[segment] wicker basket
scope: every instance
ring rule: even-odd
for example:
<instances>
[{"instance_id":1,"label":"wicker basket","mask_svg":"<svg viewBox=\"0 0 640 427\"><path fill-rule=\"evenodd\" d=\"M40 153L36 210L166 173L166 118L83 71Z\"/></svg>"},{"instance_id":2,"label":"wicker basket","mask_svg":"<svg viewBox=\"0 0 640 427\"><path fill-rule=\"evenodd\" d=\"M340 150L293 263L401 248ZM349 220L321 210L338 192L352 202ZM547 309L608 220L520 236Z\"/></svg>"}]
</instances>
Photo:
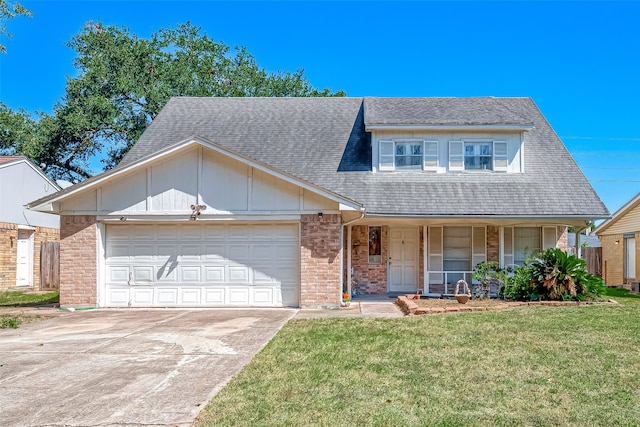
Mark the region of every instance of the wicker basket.
<instances>
[{"instance_id":1,"label":"wicker basket","mask_svg":"<svg viewBox=\"0 0 640 427\"><path fill-rule=\"evenodd\" d=\"M471 293L468 285L466 281L461 279L456 284L454 295L458 303L462 304L466 304L469 300L471 296ZM463 286L463 294L459 293L461 283Z\"/></svg>"}]
</instances>

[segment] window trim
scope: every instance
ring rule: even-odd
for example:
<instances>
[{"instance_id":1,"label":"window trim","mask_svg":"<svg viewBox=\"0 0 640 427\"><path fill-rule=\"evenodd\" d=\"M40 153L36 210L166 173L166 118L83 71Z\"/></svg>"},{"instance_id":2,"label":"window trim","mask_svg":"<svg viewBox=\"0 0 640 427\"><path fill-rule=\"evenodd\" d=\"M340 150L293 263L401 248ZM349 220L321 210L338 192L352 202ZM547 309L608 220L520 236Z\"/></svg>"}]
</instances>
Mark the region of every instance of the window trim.
<instances>
[{"instance_id":1,"label":"window trim","mask_svg":"<svg viewBox=\"0 0 640 427\"><path fill-rule=\"evenodd\" d=\"M440 160L440 141L436 140L412 139L409 138L405 139L380 139L378 142L378 170L381 171L441 171ZM396 166L396 146L399 144L421 144L422 148L422 160L419 167L411 168L400 168ZM435 148L435 154L427 154L427 147ZM426 165L427 161L431 162L435 161L435 165Z\"/></svg>"},{"instance_id":2,"label":"window trim","mask_svg":"<svg viewBox=\"0 0 640 427\"><path fill-rule=\"evenodd\" d=\"M479 172L507 172L509 168L509 142L505 140L481 139L469 139L465 140L449 140L448 169L450 171ZM491 169L466 169L465 165L466 161L466 144L473 145L488 144L491 148ZM496 162L506 161L506 166L498 166Z\"/></svg>"}]
</instances>

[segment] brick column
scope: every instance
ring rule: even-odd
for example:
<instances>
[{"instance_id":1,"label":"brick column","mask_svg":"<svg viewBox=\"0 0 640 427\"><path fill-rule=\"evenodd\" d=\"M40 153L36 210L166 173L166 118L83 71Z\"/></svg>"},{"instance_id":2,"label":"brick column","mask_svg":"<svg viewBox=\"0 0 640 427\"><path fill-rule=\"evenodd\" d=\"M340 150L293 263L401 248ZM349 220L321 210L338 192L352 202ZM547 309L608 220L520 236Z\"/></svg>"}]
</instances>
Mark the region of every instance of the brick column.
<instances>
[{"instance_id":1,"label":"brick column","mask_svg":"<svg viewBox=\"0 0 640 427\"><path fill-rule=\"evenodd\" d=\"M315 214L301 215L301 251L300 255L301 269L300 273L301 281L300 306L304 308L337 308L341 300L341 268L340 239L341 216L337 214L328 214L320 218Z\"/></svg>"},{"instance_id":2,"label":"brick column","mask_svg":"<svg viewBox=\"0 0 640 427\"><path fill-rule=\"evenodd\" d=\"M77 216L61 216L60 228L60 305L85 306L97 306L97 288L98 284L97 265L97 229L95 216L75 215Z\"/></svg>"}]
</instances>

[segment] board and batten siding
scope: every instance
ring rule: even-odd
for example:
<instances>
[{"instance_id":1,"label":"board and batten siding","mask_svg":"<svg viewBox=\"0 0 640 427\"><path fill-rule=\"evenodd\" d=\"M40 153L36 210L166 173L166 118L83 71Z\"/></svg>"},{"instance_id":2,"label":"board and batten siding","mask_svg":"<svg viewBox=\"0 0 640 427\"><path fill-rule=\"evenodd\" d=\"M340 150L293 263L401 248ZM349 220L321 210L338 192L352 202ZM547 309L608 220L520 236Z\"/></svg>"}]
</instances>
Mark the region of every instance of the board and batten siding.
<instances>
[{"instance_id":1,"label":"board and batten siding","mask_svg":"<svg viewBox=\"0 0 640 427\"><path fill-rule=\"evenodd\" d=\"M374 172L379 171L379 151L380 141L392 140L397 141L438 141L438 172L445 173L449 172L449 141L456 141L477 142L486 141L506 141L508 147L507 152L508 160L507 173L523 173L522 148L523 137L521 132L493 132L489 131L485 132L471 131L467 132L451 131L375 131L372 136L372 163Z\"/></svg>"},{"instance_id":2,"label":"board and batten siding","mask_svg":"<svg viewBox=\"0 0 640 427\"><path fill-rule=\"evenodd\" d=\"M190 147L185 150L172 154L141 168L111 179L99 187L63 201L60 207L62 214L133 215L191 214L191 204L201 204L207 206L200 216L250 214L260 213L269 214L280 213L291 214L338 210L339 203L272 174L204 147Z\"/></svg>"}]
</instances>

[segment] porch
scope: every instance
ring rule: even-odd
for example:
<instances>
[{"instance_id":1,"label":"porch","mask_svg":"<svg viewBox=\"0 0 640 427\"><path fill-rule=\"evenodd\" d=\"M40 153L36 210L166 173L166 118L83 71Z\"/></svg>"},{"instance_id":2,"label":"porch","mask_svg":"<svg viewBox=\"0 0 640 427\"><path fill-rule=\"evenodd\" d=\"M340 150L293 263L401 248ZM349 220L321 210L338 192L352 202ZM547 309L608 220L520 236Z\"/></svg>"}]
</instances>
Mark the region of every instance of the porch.
<instances>
[{"instance_id":1,"label":"porch","mask_svg":"<svg viewBox=\"0 0 640 427\"><path fill-rule=\"evenodd\" d=\"M483 261L497 262L501 267L522 265L526 258L542 250L552 247L567 248L567 225L522 224L514 225L449 223L439 224L410 224L406 221L391 221L384 225L370 220L368 224L355 224L347 227L344 245L346 251L343 289L357 298L369 295L396 295L417 293L432 297L453 296L456 283L463 278L473 290L479 283L472 278L474 266ZM493 297L500 291L495 284L489 291Z\"/></svg>"}]
</instances>

